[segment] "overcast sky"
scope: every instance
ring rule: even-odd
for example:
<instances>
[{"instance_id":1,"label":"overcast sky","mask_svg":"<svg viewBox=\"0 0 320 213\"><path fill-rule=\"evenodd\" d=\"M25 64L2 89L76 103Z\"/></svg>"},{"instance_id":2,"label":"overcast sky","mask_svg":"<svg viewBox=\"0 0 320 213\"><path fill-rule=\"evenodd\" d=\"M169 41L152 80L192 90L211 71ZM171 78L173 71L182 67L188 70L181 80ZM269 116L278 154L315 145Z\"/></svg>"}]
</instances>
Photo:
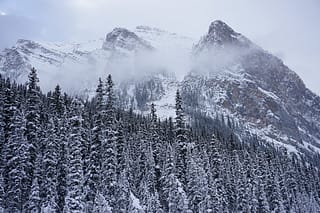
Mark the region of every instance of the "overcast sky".
<instances>
[{"instance_id":1,"label":"overcast sky","mask_svg":"<svg viewBox=\"0 0 320 213\"><path fill-rule=\"evenodd\" d=\"M115 27L122 27L133 28L138 25L147 25L161 28L170 31L197 38L206 33L209 25L214 20L219 19L224 21L236 31L240 32L265 49L279 56L286 64L300 75L308 87L319 95L320 92L320 0L224 0L219 1L215 0L50 0L0 0L0 49L12 46L18 38L23 38L46 41L78 41L103 37Z\"/></svg>"}]
</instances>

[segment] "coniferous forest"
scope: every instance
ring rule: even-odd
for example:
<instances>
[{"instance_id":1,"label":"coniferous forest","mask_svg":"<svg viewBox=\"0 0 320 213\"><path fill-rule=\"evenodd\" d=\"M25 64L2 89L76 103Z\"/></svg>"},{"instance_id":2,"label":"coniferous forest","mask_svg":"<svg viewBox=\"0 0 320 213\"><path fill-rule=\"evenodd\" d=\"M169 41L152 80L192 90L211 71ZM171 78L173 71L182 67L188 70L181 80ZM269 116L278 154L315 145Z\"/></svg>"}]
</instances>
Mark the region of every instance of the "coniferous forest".
<instances>
[{"instance_id":1,"label":"coniferous forest","mask_svg":"<svg viewBox=\"0 0 320 213\"><path fill-rule=\"evenodd\" d=\"M68 96L58 84L54 91L44 94L38 86L39 82L35 68L30 71L28 83L22 85L0 77L0 150L1 154L0 175L0 212L10 213L21 212L144 212L276 212L320 212L320 192L319 161L305 158L301 155L291 154L284 149L276 148L260 141L254 136L243 139L238 138L229 120L220 115L215 119L205 119L193 112L192 122L186 122L187 114L183 102L183 94L176 93L176 117L160 121L157 117L156 106L152 104L149 115L136 114L131 110L123 109L117 97L111 75L104 79L99 79L95 97L89 100Z\"/></svg>"}]
</instances>

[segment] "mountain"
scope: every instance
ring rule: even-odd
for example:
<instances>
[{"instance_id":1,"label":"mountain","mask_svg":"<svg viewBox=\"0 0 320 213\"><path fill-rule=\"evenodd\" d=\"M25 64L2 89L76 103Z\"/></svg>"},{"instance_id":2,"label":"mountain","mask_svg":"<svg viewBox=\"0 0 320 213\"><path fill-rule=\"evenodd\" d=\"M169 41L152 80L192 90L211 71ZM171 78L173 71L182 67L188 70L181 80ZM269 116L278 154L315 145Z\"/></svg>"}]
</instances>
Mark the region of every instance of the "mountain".
<instances>
[{"instance_id":1,"label":"mountain","mask_svg":"<svg viewBox=\"0 0 320 213\"><path fill-rule=\"evenodd\" d=\"M102 47L102 49L117 52L129 51L142 50L151 50L154 48L142 39L138 37L135 33L123 28L115 28L112 32L108 33Z\"/></svg>"},{"instance_id":2,"label":"mountain","mask_svg":"<svg viewBox=\"0 0 320 213\"><path fill-rule=\"evenodd\" d=\"M290 152L301 153L320 153L320 98L308 89L296 73L291 70L279 59L255 44L222 21L213 21L207 33L197 42L191 38L148 26L139 26L132 30L117 27L104 38L81 43L54 43L19 40L15 46L0 53L0 73L19 82L24 82L32 65L38 69L42 87L46 90L52 89L57 82L69 93L81 93L93 97L98 78L111 73L118 83L118 91L119 103L122 107L127 109L131 107L137 112L145 113L149 110L151 103L155 103L160 117L174 116L175 96L177 88L181 90L184 102L190 112L200 112L211 118L215 118L217 114L223 114L234 120L238 125L237 133L243 139L247 138L247 133L254 134L260 139L278 146L286 146Z\"/></svg>"},{"instance_id":3,"label":"mountain","mask_svg":"<svg viewBox=\"0 0 320 213\"><path fill-rule=\"evenodd\" d=\"M200 52L205 50L209 50L213 47L221 47L226 45L230 45L238 47L249 47L254 45L251 41L244 36L239 33L235 32L232 28L225 23L219 20L212 22L209 27L209 29L207 35L203 36L199 42L195 45L194 50L195 53Z\"/></svg>"},{"instance_id":4,"label":"mountain","mask_svg":"<svg viewBox=\"0 0 320 213\"><path fill-rule=\"evenodd\" d=\"M132 31L122 28L116 28L106 35L105 39L100 39L79 43L65 43L41 42L26 40L18 40L16 44L11 48L3 50L0 54L0 74L20 82L25 82L31 67L36 67L39 72L39 76L42 80L40 85L43 90L48 91L52 89L58 82L69 93L87 93L94 90L98 77L105 76L110 73L116 78L123 80L123 75L127 78L138 77L138 72L143 74L165 69L168 65L168 61L172 60L171 53L173 48L177 54L185 58L191 51L193 40L187 37L168 32L155 28L143 26L139 26ZM161 52L161 57L158 56L160 50ZM145 60L146 55L149 60ZM157 49L157 53L153 50Z\"/></svg>"},{"instance_id":5,"label":"mountain","mask_svg":"<svg viewBox=\"0 0 320 213\"><path fill-rule=\"evenodd\" d=\"M212 116L218 111L231 115L246 127L257 134L260 138L275 144L286 144L289 149L294 152L313 151L319 152L320 144L320 97L315 94L308 89L298 75L287 67L281 60L254 44L248 39L239 33L236 32L224 23L220 21L216 21L211 24L208 32L195 46L193 51L196 56L200 58L204 56L208 60L218 60L223 62L215 66L206 66L210 63L204 65L198 66L184 78L182 85L182 89L187 97L191 97L189 101L185 101L190 107L195 106L202 111L212 115ZM225 57L231 57L231 60L224 60Z\"/></svg>"}]
</instances>

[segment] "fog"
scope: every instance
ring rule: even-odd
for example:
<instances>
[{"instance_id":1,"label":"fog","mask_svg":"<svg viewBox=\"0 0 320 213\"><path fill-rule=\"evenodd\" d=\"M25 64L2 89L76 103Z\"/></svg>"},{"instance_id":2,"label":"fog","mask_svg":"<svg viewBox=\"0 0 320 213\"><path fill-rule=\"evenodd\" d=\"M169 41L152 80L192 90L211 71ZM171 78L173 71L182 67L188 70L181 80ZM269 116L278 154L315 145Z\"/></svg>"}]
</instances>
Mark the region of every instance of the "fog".
<instances>
[{"instance_id":1,"label":"fog","mask_svg":"<svg viewBox=\"0 0 320 213\"><path fill-rule=\"evenodd\" d=\"M180 81L191 68L190 52L182 51L178 49L167 51L161 50L145 51L141 51L123 56L118 56L110 55L110 52L101 49L96 51L95 51L84 57L85 60L80 63L77 61L70 60L65 62L62 66L56 67L50 70L45 67L39 69L40 87L41 85L42 90L47 92L53 89L58 83L66 93L77 94L77 91L81 92L86 89L94 90L99 78L106 79L107 75L111 74L116 84L130 80L139 80L157 73L164 73L171 76L175 76ZM27 79L25 75L23 81Z\"/></svg>"},{"instance_id":2,"label":"fog","mask_svg":"<svg viewBox=\"0 0 320 213\"><path fill-rule=\"evenodd\" d=\"M219 19L224 21L237 31L243 34L263 48L280 57L291 68L296 71L313 91L320 93L320 85L318 80L320 76L319 70L320 64L319 58L320 44L317 40L320 36L320 30L318 20L320 20L320 2L316 0L307 0L303 1L293 0L285 0L281 1L275 0L264 1L246 0L241 1L227 0L223 1L217 0L202 0L198 1L192 0L188 1L180 0L171 1L167 0L136 0L132 1L116 0L59 0L53 1L31 0L26 1L16 0L0 0L0 49L12 46L18 38L46 41L80 41L99 38L103 37L115 27L121 27L132 28L138 25L146 25L158 27L169 31L193 37L198 38L206 32L209 25L213 20Z\"/></svg>"}]
</instances>

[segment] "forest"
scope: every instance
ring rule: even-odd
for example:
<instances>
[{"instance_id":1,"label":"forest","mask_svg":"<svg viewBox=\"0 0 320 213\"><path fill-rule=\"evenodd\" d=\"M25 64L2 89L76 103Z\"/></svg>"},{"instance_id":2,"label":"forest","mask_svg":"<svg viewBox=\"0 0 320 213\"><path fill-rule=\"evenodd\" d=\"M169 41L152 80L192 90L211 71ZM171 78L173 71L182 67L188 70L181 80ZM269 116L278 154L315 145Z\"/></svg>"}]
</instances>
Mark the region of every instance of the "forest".
<instances>
[{"instance_id":1,"label":"forest","mask_svg":"<svg viewBox=\"0 0 320 213\"><path fill-rule=\"evenodd\" d=\"M151 103L149 115L135 113L133 109L125 109L121 106L111 74L104 79L99 79L95 97L91 99L70 96L62 92L59 85L45 95L38 86L39 82L36 69L32 67L25 85L0 77L0 212L6 213L25 212L39 213L70 212L168 212L172 213L179 212L288 212L292 213L305 212L320 212L320 189L319 162L298 154L289 153L285 148L277 148L258 139L253 135L247 138L239 138L234 129L234 122L226 115L219 115L214 119L188 112L184 105L183 94L178 90L176 94L176 117L161 120L157 117L156 106Z\"/></svg>"}]
</instances>

